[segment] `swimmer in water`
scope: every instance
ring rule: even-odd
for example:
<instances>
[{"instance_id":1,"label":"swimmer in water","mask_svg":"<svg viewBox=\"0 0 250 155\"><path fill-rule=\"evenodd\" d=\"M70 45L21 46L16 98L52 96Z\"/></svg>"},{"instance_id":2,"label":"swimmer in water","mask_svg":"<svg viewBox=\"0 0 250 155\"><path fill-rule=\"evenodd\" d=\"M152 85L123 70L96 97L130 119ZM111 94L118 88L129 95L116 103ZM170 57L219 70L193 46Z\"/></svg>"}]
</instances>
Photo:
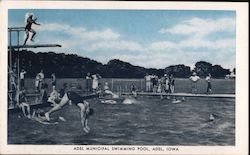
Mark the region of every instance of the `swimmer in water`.
<instances>
[{"instance_id":1,"label":"swimmer in water","mask_svg":"<svg viewBox=\"0 0 250 155\"><path fill-rule=\"evenodd\" d=\"M134 97L130 96L129 96L125 97L125 98L123 102L123 104L133 104L137 103L137 101Z\"/></svg>"},{"instance_id":2,"label":"swimmer in water","mask_svg":"<svg viewBox=\"0 0 250 155\"><path fill-rule=\"evenodd\" d=\"M209 121L214 121L215 120L215 116L212 114L210 114L209 119Z\"/></svg>"},{"instance_id":3,"label":"swimmer in water","mask_svg":"<svg viewBox=\"0 0 250 155\"><path fill-rule=\"evenodd\" d=\"M172 103L173 103L177 104L185 101L185 98L183 96L181 100L180 99L176 99L175 96L172 101Z\"/></svg>"},{"instance_id":4,"label":"swimmer in water","mask_svg":"<svg viewBox=\"0 0 250 155\"><path fill-rule=\"evenodd\" d=\"M56 111L61 109L62 107L68 103L70 103L69 101L71 101L71 103L76 105L80 108L81 123L84 131L87 133L89 133L90 129L88 126L88 120L89 116L93 115L94 112L92 108L90 108L89 102L85 101L85 99L76 93L72 91L70 91L66 93L65 94L61 100L59 104L58 104L50 110L49 111L45 113L45 116L48 121L50 121L50 114Z\"/></svg>"},{"instance_id":5,"label":"swimmer in water","mask_svg":"<svg viewBox=\"0 0 250 155\"><path fill-rule=\"evenodd\" d=\"M103 96L101 97L104 97L106 95L111 95L113 99L115 99L119 98L119 96L111 91L110 92L108 84L106 81L103 88ZM114 100L105 98L100 100L102 102L100 103L110 104L114 104L118 103Z\"/></svg>"},{"instance_id":6,"label":"swimmer in water","mask_svg":"<svg viewBox=\"0 0 250 155\"><path fill-rule=\"evenodd\" d=\"M112 98L119 98L119 96L111 91L109 89L108 82L105 82L105 84L103 88L104 88L104 94L107 94L112 95Z\"/></svg>"},{"instance_id":7,"label":"swimmer in water","mask_svg":"<svg viewBox=\"0 0 250 155\"><path fill-rule=\"evenodd\" d=\"M101 100L101 103L110 104L115 104L118 103L114 100Z\"/></svg>"},{"instance_id":8,"label":"swimmer in water","mask_svg":"<svg viewBox=\"0 0 250 155\"><path fill-rule=\"evenodd\" d=\"M172 103L177 104L182 102L182 101L177 99L173 99Z\"/></svg>"}]
</instances>

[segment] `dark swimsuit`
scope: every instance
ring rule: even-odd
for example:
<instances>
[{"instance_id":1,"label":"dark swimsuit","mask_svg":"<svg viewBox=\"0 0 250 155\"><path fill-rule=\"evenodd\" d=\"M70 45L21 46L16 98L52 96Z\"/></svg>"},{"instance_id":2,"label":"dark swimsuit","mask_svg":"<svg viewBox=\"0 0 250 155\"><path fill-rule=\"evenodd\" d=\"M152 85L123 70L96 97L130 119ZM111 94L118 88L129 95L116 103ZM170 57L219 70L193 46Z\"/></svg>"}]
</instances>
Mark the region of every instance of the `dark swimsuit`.
<instances>
[{"instance_id":1,"label":"dark swimsuit","mask_svg":"<svg viewBox=\"0 0 250 155\"><path fill-rule=\"evenodd\" d=\"M72 91L68 91L70 92L67 92L67 97L68 95L69 100L71 100L73 104L78 105L76 104L81 103L86 104L82 101L85 99L87 99L90 97L83 97ZM90 113L85 115L86 119L87 118L91 115L93 115L94 112L93 109L90 108L91 113L90 111Z\"/></svg>"},{"instance_id":2,"label":"dark swimsuit","mask_svg":"<svg viewBox=\"0 0 250 155\"><path fill-rule=\"evenodd\" d=\"M71 99L72 103L77 105L79 103L83 103L83 97L82 97L76 93L72 91L68 91L70 92L67 92L67 95L70 101Z\"/></svg>"},{"instance_id":3,"label":"dark swimsuit","mask_svg":"<svg viewBox=\"0 0 250 155\"><path fill-rule=\"evenodd\" d=\"M27 25L25 26L25 30L31 31L29 30L31 30L31 26L33 22L33 21L30 16L27 20Z\"/></svg>"}]
</instances>

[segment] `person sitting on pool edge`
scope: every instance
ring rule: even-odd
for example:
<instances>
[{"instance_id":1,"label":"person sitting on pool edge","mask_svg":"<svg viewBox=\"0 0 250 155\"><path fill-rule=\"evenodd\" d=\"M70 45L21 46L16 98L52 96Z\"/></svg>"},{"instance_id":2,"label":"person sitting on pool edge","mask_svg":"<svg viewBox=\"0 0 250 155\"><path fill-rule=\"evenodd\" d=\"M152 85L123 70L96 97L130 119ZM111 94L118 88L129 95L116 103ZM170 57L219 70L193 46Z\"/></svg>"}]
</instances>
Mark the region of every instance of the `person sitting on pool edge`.
<instances>
[{"instance_id":1,"label":"person sitting on pool edge","mask_svg":"<svg viewBox=\"0 0 250 155\"><path fill-rule=\"evenodd\" d=\"M21 107L24 116L29 118L31 117L30 114L30 107L27 101L25 90L25 88L21 88L23 89L19 91L17 91L16 98L17 103L16 104L20 109ZM26 113L27 110L27 115Z\"/></svg>"},{"instance_id":2,"label":"person sitting on pool edge","mask_svg":"<svg viewBox=\"0 0 250 155\"><path fill-rule=\"evenodd\" d=\"M83 129L86 133L89 133L90 129L88 126L88 119L90 115L93 115L94 111L92 108L90 108L89 102L85 101L85 99L76 93L72 91L69 91L64 95L59 104L58 104L47 112L46 111L45 116L48 121L50 121L50 114L58 110L59 110L65 105L71 101L71 103L77 105L80 109L81 122Z\"/></svg>"}]
</instances>

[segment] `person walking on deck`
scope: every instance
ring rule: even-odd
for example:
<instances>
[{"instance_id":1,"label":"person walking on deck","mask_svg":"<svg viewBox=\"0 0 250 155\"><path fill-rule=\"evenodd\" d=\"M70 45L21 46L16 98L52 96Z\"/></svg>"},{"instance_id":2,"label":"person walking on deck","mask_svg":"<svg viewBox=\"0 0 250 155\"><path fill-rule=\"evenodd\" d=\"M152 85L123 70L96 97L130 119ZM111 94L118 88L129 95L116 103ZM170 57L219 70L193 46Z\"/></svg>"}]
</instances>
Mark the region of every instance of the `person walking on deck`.
<instances>
[{"instance_id":1,"label":"person walking on deck","mask_svg":"<svg viewBox=\"0 0 250 155\"><path fill-rule=\"evenodd\" d=\"M209 94L213 93L212 92L212 88L211 79L211 74L209 73L206 78L207 85L207 89L206 93Z\"/></svg>"}]
</instances>

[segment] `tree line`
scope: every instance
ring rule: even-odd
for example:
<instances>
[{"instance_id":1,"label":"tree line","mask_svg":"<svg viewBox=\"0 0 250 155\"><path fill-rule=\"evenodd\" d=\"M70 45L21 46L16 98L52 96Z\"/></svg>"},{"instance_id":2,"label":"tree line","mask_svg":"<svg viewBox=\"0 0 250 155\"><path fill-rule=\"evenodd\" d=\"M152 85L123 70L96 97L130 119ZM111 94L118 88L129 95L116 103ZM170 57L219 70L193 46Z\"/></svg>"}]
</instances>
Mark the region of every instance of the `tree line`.
<instances>
[{"instance_id":1,"label":"tree line","mask_svg":"<svg viewBox=\"0 0 250 155\"><path fill-rule=\"evenodd\" d=\"M172 74L176 77L181 78L185 78L189 77L194 70L198 76L205 77L209 72L213 78L223 78L227 75L231 73L229 69L225 69L219 65L212 65L210 62L200 61L195 64L195 67L192 71L190 67L183 64L176 65L172 65L162 69L151 68L147 68L133 65L127 62L122 61L117 59L110 60L107 64L103 64L99 62L86 57L82 57L75 54L69 54L49 52L40 52L36 53L27 50L23 50L18 52L16 51L11 52L12 54L12 65L14 69L17 69L17 61L19 56L19 63L20 69L23 69L27 71L26 77L33 77L43 69L46 77L50 77L52 73L55 73L58 78L81 78L85 77L88 72L91 74L99 73L102 77L107 78L142 78L147 74L145 73L152 74L159 76L162 76L167 73L168 74ZM233 71L235 74L235 69Z\"/></svg>"}]
</instances>

